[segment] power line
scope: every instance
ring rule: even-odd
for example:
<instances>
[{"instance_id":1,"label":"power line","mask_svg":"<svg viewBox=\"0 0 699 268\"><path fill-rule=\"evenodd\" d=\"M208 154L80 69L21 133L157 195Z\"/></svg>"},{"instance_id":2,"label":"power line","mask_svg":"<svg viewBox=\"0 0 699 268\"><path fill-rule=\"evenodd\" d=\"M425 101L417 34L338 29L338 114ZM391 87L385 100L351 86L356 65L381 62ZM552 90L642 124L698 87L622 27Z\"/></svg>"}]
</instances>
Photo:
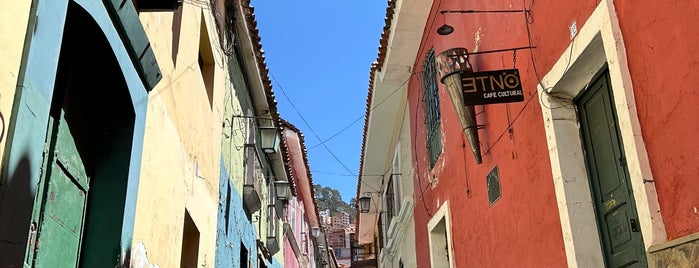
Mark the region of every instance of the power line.
<instances>
[{"instance_id":1,"label":"power line","mask_svg":"<svg viewBox=\"0 0 699 268\"><path fill-rule=\"evenodd\" d=\"M325 171L315 170L311 170L312 172L322 174L338 176L355 177L358 175L349 174L345 173L341 173ZM384 176L384 174L368 174L366 175L360 175L358 176L365 177L377 177Z\"/></svg>"},{"instance_id":2,"label":"power line","mask_svg":"<svg viewBox=\"0 0 699 268\"><path fill-rule=\"evenodd\" d=\"M285 91L281 85L276 79L270 71L270 75L273 81L279 86L280 90L285 98L290 104L293 109L315 137L319 141L323 141L310 125L307 120L303 117L298 109L285 92ZM323 143L322 145L340 165L350 174L354 174L337 156L334 152L333 152Z\"/></svg>"},{"instance_id":3,"label":"power line","mask_svg":"<svg viewBox=\"0 0 699 268\"><path fill-rule=\"evenodd\" d=\"M309 151L310 150L319 146L329 141L348 129L355 124L361 120L365 118L365 116L361 116L355 120L345 127L328 138L322 141L318 144L309 147ZM406 80L400 85L394 89L392 91L390 94L380 101L369 110L370 112L373 111L382 105L397 92L401 88L410 80L409 78Z\"/></svg>"}]
</instances>

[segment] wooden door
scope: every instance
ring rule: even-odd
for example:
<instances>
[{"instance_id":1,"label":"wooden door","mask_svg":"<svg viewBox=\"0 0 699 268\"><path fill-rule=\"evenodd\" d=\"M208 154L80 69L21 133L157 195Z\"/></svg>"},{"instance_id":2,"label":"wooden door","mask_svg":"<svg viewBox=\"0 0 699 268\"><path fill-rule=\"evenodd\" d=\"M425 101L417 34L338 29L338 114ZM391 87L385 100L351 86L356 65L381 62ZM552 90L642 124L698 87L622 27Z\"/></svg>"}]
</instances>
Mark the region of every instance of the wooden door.
<instances>
[{"instance_id":1,"label":"wooden door","mask_svg":"<svg viewBox=\"0 0 699 268\"><path fill-rule=\"evenodd\" d=\"M638 217L629 180L622 143L619 132L608 75L606 72L595 80L589 88L577 101L579 113L581 132L586 161L597 217L597 221L606 263L608 267L645 267L647 263L643 241L638 222Z\"/></svg>"},{"instance_id":2,"label":"wooden door","mask_svg":"<svg viewBox=\"0 0 699 268\"><path fill-rule=\"evenodd\" d=\"M42 178L39 187L41 195L39 204L34 213L36 233L35 237L31 237L29 256L33 267L77 267L79 259L89 185L89 179L86 174L84 162L81 156L73 134L65 118L65 113L62 108L59 114L50 118L47 142L47 148L45 152Z\"/></svg>"}]
</instances>

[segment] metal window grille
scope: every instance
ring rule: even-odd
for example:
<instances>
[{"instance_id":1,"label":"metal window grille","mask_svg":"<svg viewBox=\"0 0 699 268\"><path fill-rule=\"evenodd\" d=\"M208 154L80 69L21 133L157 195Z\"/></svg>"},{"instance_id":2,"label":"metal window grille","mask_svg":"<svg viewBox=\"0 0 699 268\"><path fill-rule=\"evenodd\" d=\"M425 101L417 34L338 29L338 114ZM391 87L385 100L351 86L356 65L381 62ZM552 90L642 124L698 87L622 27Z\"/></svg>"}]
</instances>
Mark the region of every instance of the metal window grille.
<instances>
[{"instance_id":1,"label":"metal window grille","mask_svg":"<svg viewBox=\"0 0 699 268\"><path fill-rule=\"evenodd\" d=\"M386 220L386 225L389 226L393 217L395 213L395 206L394 201L395 195L393 185L393 177L392 175L389 179L387 186L385 197L386 206L385 210Z\"/></svg>"},{"instance_id":2,"label":"metal window grille","mask_svg":"<svg viewBox=\"0 0 699 268\"><path fill-rule=\"evenodd\" d=\"M423 98L425 113L425 123L427 138L427 147L430 158L430 168L433 167L441 152L441 125L438 88L437 82L435 60L434 50L432 48L428 53L424 62L422 76L424 92L423 93Z\"/></svg>"}]
</instances>

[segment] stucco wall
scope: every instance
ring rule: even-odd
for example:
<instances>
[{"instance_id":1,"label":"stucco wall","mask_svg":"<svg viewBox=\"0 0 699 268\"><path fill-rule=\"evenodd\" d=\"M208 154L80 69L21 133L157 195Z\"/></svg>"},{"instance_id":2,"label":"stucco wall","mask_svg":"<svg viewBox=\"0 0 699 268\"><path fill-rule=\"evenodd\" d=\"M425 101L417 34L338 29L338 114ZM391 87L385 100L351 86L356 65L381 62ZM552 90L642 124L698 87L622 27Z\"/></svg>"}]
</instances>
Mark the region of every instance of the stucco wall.
<instances>
[{"instance_id":1,"label":"stucco wall","mask_svg":"<svg viewBox=\"0 0 699 268\"><path fill-rule=\"evenodd\" d=\"M185 2L181 27L181 35L176 66L172 59L172 12L141 13L140 17L162 71L163 79L149 95L139 193L133 241L144 245L150 262L161 267L179 267L185 209L190 214L200 234L198 265L203 266L213 265L215 256L220 168L221 107L223 102L223 89L226 81L224 69L225 63L221 61L216 46L217 38L212 15L208 10ZM201 14L204 14L215 61L213 103L209 102L198 63Z\"/></svg>"},{"instance_id":2,"label":"stucco wall","mask_svg":"<svg viewBox=\"0 0 699 268\"><path fill-rule=\"evenodd\" d=\"M221 143L221 160L219 194L219 210L218 215L216 267L236 267L240 262L241 243L248 251L249 263L256 267L258 261L256 257L258 253L256 241L259 227L259 220L251 221L245 213L242 197L244 178L245 174L243 163L244 145L247 135L247 124L251 119L239 117L245 113L243 107L251 107L247 87L237 58L232 58L229 62L229 71L230 83L226 84L224 95L223 116L224 120Z\"/></svg>"},{"instance_id":3,"label":"stucco wall","mask_svg":"<svg viewBox=\"0 0 699 268\"><path fill-rule=\"evenodd\" d=\"M412 202L410 208L405 208L414 211L415 207L414 204L415 196L414 187L412 179L413 177L412 162L411 133L409 128L411 115L410 110L406 108L405 111L400 118L402 118L403 129L400 133L400 141L397 145L401 153L400 157L401 189L402 196L409 198ZM400 242L397 246L397 252L393 261L394 267L398 267L399 262L402 261L404 267L418 267L416 261L416 251L415 226L414 217L410 215L402 224L404 225L402 234L403 236Z\"/></svg>"},{"instance_id":4,"label":"stucco wall","mask_svg":"<svg viewBox=\"0 0 699 268\"><path fill-rule=\"evenodd\" d=\"M474 9L479 10L522 9L522 1L511 1L495 4L485 2L465 4L459 1L435 1L424 34L420 51L413 68L417 73L409 83L409 97L414 158L415 215L416 241L429 241L427 223L442 204L449 199L451 210L453 259L455 267L559 267L567 265L543 126L536 88L537 80L532 64L529 50L519 50L514 64L512 51L472 56L471 61L476 71L519 68L525 98L524 102L476 106L478 124L484 126L479 131L483 161L480 165L476 164L444 86L439 83L442 137L442 154L431 170L426 145L421 73L427 51L433 47L436 54L453 47L465 47L471 52L529 46L523 13L503 14L445 14L446 21L455 28L454 34L446 36L437 35L436 30L444 21L438 10ZM555 61L550 55L560 55L569 43L568 25L576 20L579 28L596 5L592 2L565 3L545 0L536 2L532 10L533 21L530 25L538 72L550 68ZM499 169L502 197L490 207L488 199L486 176L496 165ZM417 267L426 267L430 265L429 247L427 243L416 243ZM512 134L508 132L508 123L512 123Z\"/></svg>"},{"instance_id":5,"label":"stucco wall","mask_svg":"<svg viewBox=\"0 0 699 268\"><path fill-rule=\"evenodd\" d=\"M7 130L11 115L12 106L14 99L15 90L17 83L25 40L31 5L31 0L15 1L4 0L0 3L3 7L0 11L0 63L0 103L0 148L4 148L7 134ZM0 161L2 158L5 150L0 150Z\"/></svg>"},{"instance_id":6,"label":"stucco wall","mask_svg":"<svg viewBox=\"0 0 699 268\"><path fill-rule=\"evenodd\" d=\"M218 225L216 247L216 267L238 267L241 262L241 246L244 246L248 252L249 259L246 262L253 265L251 267L257 267L257 249L255 227L248 219L243 209L242 195L233 186L222 158L221 168L220 189L220 193ZM229 202L227 208L226 202Z\"/></svg>"},{"instance_id":7,"label":"stucco wall","mask_svg":"<svg viewBox=\"0 0 699 268\"><path fill-rule=\"evenodd\" d=\"M699 66L699 55L693 50L699 39L694 26L699 24L699 18L695 15L699 10L699 2L688 0L675 1L671 4L665 3L649 3L641 5L633 1L614 1L618 13L619 23L623 36L634 90L635 102L653 177L644 179L652 180L656 187L662 216L665 224L668 241L699 231L699 186L694 179L699 172L699 143L695 142L693 137L699 130L699 123L692 118L699 112L699 95L696 87L699 83L699 76L693 73Z\"/></svg>"}]
</instances>

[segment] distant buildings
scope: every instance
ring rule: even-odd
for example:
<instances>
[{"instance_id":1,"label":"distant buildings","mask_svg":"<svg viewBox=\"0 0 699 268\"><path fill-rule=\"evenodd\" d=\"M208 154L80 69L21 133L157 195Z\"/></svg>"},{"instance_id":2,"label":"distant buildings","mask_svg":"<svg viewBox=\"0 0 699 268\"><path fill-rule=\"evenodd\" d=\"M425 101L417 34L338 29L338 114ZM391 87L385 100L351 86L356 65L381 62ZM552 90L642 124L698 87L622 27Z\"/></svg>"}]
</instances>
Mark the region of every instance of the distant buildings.
<instances>
[{"instance_id":1,"label":"distant buildings","mask_svg":"<svg viewBox=\"0 0 699 268\"><path fill-rule=\"evenodd\" d=\"M328 244L332 249L335 257L339 265L350 265L351 251L351 240L354 236L355 232L355 224L350 222L350 216L347 212L341 211L337 212L332 216L329 209L324 211L319 212L328 243Z\"/></svg>"}]
</instances>

